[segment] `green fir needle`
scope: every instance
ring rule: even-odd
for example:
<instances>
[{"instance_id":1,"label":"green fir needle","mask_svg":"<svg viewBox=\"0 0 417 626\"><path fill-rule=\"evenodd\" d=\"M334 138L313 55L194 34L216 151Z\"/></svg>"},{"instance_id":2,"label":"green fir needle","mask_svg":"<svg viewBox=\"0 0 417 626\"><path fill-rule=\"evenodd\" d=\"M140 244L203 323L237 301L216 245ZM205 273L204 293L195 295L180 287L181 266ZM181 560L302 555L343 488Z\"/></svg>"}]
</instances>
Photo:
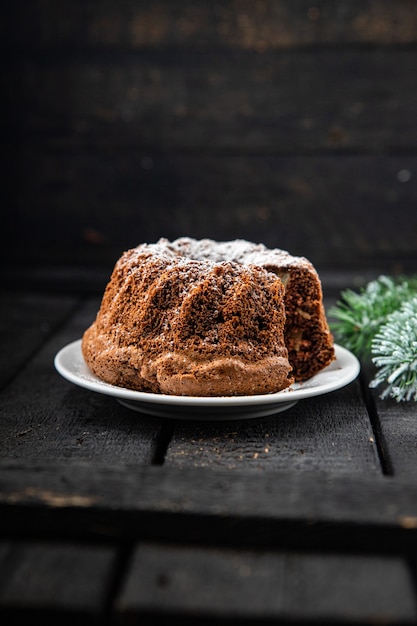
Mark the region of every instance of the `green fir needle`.
<instances>
[{"instance_id":1,"label":"green fir needle","mask_svg":"<svg viewBox=\"0 0 417 626\"><path fill-rule=\"evenodd\" d=\"M388 318L387 322L381 326L373 339L371 348L373 356L372 360L379 369L374 379L370 384L371 387L376 387L382 384L386 385L381 397L391 397L399 401L417 400L417 296L403 304L399 310L392 313Z\"/></svg>"},{"instance_id":2,"label":"green fir needle","mask_svg":"<svg viewBox=\"0 0 417 626\"><path fill-rule=\"evenodd\" d=\"M329 315L337 320L330 325L336 340L359 357L369 357L371 353L371 347L373 338L392 312L399 309L402 304L417 294L417 277L409 278L393 278L386 276L380 276L379 278L370 282L357 293L350 289L341 292L341 298L336 305L329 310Z\"/></svg>"},{"instance_id":3,"label":"green fir needle","mask_svg":"<svg viewBox=\"0 0 417 626\"><path fill-rule=\"evenodd\" d=\"M335 340L361 358L371 359L378 369L375 377L369 386L374 387L386 383L381 398L392 397L399 401L408 400L417 400L417 277L407 278L393 278L381 275L378 279L370 282L358 292L349 289L342 292L340 301L327 312L337 321L330 324Z\"/></svg>"}]
</instances>

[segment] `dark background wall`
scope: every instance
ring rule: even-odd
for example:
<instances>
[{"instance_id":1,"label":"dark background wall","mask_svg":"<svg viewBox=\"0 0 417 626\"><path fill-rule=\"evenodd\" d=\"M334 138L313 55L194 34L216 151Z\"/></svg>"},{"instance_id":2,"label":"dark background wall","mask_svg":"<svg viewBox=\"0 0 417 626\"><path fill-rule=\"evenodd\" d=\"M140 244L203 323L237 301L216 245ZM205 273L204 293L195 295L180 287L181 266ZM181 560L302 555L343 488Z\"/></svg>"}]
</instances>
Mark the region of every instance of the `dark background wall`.
<instances>
[{"instance_id":1,"label":"dark background wall","mask_svg":"<svg viewBox=\"0 0 417 626\"><path fill-rule=\"evenodd\" d=\"M3 105L6 109L2 141L4 184L3 266L112 267L121 251L141 242L184 235L222 239L242 237L308 256L320 270L336 268L380 269L394 271L417 271L417 8L415 0L138 0L17 0L4 9L1 26Z\"/></svg>"}]
</instances>

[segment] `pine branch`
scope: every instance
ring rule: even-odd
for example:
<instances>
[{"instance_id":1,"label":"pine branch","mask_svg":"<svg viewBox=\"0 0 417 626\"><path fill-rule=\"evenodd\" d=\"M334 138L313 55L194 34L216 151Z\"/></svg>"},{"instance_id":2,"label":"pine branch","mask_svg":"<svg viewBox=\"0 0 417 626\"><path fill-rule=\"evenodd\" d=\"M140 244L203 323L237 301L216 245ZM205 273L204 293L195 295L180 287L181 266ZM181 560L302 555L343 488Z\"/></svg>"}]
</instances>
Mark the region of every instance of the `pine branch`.
<instances>
[{"instance_id":1,"label":"pine branch","mask_svg":"<svg viewBox=\"0 0 417 626\"><path fill-rule=\"evenodd\" d=\"M380 398L392 397L399 401L417 400L417 277L396 279L381 275L377 280L369 282L359 293L349 290L342 291L340 301L327 312L338 321L329 324L336 340L361 358L370 358L378 369L370 387L386 384Z\"/></svg>"},{"instance_id":2,"label":"pine branch","mask_svg":"<svg viewBox=\"0 0 417 626\"><path fill-rule=\"evenodd\" d=\"M374 379L369 385L374 388L385 382L386 386L380 398L392 397L398 401L409 400L417 401L417 296L403 304L401 308L390 315L386 323L382 325L379 331L373 339L371 349L374 356L372 360L379 369Z\"/></svg>"},{"instance_id":3,"label":"pine branch","mask_svg":"<svg viewBox=\"0 0 417 626\"><path fill-rule=\"evenodd\" d=\"M393 278L386 276L381 276L377 279L370 282L357 293L349 289L341 292L341 298L336 305L329 310L329 316L334 317L337 321L330 324L331 329L334 334L336 340L359 357L366 358L371 355L372 339L386 321L389 315L400 307L404 301L408 300L417 294L417 277L409 278Z\"/></svg>"}]
</instances>

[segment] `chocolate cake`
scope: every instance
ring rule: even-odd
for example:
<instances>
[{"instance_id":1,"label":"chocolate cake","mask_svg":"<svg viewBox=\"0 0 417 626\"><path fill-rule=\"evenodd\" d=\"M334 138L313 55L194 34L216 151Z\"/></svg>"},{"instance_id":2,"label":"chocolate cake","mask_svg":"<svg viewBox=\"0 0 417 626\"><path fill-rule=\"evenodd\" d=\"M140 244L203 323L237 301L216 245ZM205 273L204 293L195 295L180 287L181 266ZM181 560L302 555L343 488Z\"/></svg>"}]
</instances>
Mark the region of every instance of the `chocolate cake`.
<instances>
[{"instance_id":1,"label":"chocolate cake","mask_svg":"<svg viewBox=\"0 0 417 626\"><path fill-rule=\"evenodd\" d=\"M271 250L262 245L240 240L221 242L181 238L171 242L163 238L155 244L143 244L124 253L116 264L106 289L95 321L84 334L82 342L83 357L90 368L100 379L112 384L138 390L165 394L207 396L254 395L280 391L290 386L292 382L305 380L330 363L334 357L333 344L323 309L321 285L317 273L309 261L280 250Z\"/></svg>"}]
</instances>

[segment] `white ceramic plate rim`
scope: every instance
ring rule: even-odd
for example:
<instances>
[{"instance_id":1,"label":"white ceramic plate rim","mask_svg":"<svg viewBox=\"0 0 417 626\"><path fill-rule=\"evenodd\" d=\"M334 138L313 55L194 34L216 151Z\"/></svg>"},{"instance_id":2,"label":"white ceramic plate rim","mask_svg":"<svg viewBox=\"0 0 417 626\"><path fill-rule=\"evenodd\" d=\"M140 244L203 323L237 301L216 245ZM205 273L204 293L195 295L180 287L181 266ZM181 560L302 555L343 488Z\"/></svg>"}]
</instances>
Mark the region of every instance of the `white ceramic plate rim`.
<instances>
[{"instance_id":1,"label":"white ceramic plate rim","mask_svg":"<svg viewBox=\"0 0 417 626\"><path fill-rule=\"evenodd\" d=\"M342 388L354 380L358 376L360 369L359 361L351 352L339 345L335 345L335 351L336 359L319 373L303 383L296 383L287 389L276 393L250 396L212 397L178 396L136 391L112 385L100 380L90 371L83 358L81 348L81 338L62 348L55 356L54 365L60 375L70 382L89 390L114 397L120 400L126 400L168 405L172 407L218 407L223 409L234 406L242 406L286 403L321 395Z\"/></svg>"}]
</instances>

